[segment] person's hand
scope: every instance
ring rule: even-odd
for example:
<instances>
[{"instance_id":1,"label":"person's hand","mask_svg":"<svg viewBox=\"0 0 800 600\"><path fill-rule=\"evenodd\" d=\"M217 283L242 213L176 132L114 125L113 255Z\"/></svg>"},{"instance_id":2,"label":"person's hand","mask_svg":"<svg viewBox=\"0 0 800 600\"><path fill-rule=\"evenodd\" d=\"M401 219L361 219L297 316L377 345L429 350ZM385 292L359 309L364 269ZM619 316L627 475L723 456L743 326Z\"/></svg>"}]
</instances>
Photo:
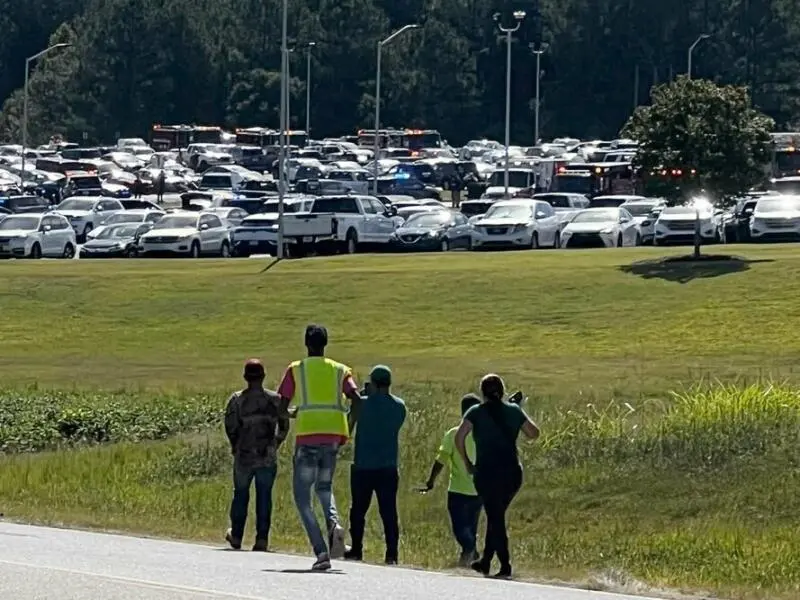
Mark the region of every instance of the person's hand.
<instances>
[{"instance_id":1,"label":"person's hand","mask_svg":"<svg viewBox=\"0 0 800 600\"><path fill-rule=\"evenodd\" d=\"M466 462L466 468L468 472L471 476L475 474L475 465L471 462L467 461L469 462Z\"/></svg>"},{"instance_id":2,"label":"person's hand","mask_svg":"<svg viewBox=\"0 0 800 600\"><path fill-rule=\"evenodd\" d=\"M289 418L291 419L297 417L297 407L289 407L287 410Z\"/></svg>"},{"instance_id":3,"label":"person's hand","mask_svg":"<svg viewBox=\"0 0 800 600\"><path fill-rule=\"evenodd\" d=\"M425 485L416 488L416 491L422 495L423 495L430 491L434 488L434 482L430 480L428 481L427 481Z\"/></svg>"}]
</instances>

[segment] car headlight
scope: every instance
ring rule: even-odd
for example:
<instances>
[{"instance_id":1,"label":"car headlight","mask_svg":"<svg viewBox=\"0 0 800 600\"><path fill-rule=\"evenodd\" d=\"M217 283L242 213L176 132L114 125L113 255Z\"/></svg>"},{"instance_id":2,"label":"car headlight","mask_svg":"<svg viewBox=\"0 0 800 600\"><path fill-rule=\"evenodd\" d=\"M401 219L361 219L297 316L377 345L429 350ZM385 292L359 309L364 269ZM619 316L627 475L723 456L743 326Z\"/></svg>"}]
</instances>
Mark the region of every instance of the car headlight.
<instances>
[{"instance_id":1,"label":"car headlight","mask_svg":"<svg viewBox=\"0 0 800 600\"><path fill-rule=\"evenodd\" d=\"M609 227L601 230L600 233L603 234L607 235L615 233L614 232L614 228Z\"/></svg>"},{"instance_id":2,"label":"car headlight","mask_svg":"<svg viewBox=\"0 0 800 600\"><path fill-rule=\"evenodd\" d=\"M429 230L427 234L428 237L435 237L439 235L440 233L440 231L436 230Z\"/></svg>"},{"instance_id":3,"label":"car headlight","mask_svg":"<svg viewBox=\"0 0 800 600\"><path fill-rule=\"evenodd\" d=\"M529 227L526 225L520 224L515 226L512 232L513 233L520 233L526 230Z\"/></svg>"}]
</instances>

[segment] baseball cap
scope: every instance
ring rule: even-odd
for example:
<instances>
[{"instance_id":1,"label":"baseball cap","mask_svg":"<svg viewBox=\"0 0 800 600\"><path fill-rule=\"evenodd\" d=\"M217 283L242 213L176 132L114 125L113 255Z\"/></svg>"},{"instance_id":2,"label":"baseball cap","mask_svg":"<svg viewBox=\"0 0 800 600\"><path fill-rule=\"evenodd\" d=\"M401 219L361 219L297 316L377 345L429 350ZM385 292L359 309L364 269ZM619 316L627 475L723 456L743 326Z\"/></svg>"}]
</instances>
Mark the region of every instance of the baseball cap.
<instances>
[{"instance_id":1,"label":"baseball cap","mask_svg":"<svg viewBox=\"0 0 800 600\"><path fill-rule=\"evenodd\" d=\"M252 358L246 361L244 368L244 379L256 378L265 377L265 370L263 365L259 359Z\"/></svg>"},{"instance_id":2,"label":"baseball cap","mask_svg":"<svg viewBox=\"0 0 800 600\"><path fill-rule=\"evenodd\" d=\"M378 386L387 387L391 384L391 371L389 367L384 365L377 365L370 371L370 379L372 383Z\"/></svg>"}]
</instances>

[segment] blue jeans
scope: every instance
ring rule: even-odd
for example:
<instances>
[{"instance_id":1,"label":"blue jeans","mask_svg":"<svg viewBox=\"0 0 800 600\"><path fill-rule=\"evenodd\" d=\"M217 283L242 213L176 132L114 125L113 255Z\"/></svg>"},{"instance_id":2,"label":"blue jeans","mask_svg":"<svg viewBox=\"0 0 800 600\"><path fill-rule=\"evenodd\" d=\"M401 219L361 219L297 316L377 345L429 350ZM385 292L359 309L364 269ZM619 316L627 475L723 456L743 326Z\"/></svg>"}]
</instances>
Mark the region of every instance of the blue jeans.
<instances>
[{"instance_id":1,"label":"blue jeans","mask_svg":"<svg viewBox=\"0 0 800 600\"><path fill-rule=\"evenodd\" d=\"M448 491L447 506L451 521L453 533L463 552L472 552L476 550L477 540L477 533L482 502L480 496L471 496Z\"/></svg>"},{"instance_id":2,"label":"blue jeans","mask_svg":"<svg viewBox=\"0 0 800 600\"><path fill-rule=\"evenodd\" d=\"M332 486L339 446L335 444L323 444L319 445L297 445L295 449L293 484L294 499L302 522L316 556L328 552L328 545L314 513L311 501L311 491L313 487L323 509L329 537L333 529L339 522Z\"/></svg>"},{"instance_id":3,"label":"blue jeans","mask_svg":"<svg viewBox=\"0 0 800 600\"><path fill-rule=\"evenodd\" d=\"M277 466L254 468L249 468L234 464L233 479L234 486L233 497L230 510L231 532L234 539L241 540L243 536L248 512L251 484L255 479L256 501L256 536L258 540L268 541L271 523L272 503L272 489L277 473Z\"/></svg>"}]
</instances>

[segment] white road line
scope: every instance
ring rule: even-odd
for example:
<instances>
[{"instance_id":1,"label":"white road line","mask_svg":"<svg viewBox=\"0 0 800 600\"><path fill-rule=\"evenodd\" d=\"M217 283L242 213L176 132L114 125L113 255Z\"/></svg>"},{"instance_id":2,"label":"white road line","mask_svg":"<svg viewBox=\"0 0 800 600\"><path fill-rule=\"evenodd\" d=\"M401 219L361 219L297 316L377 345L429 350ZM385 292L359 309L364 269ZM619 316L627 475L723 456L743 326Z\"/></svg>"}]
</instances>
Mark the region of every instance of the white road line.
<instances>
[{"instance_id":1,"label":"white road line","mask_svg":"<svg viewBox=\"0 0 800 600\"><path fill-rule=\"evenodd\" d=\"M47 570L67 574L105 579L142 587L153 588L169 591L177 591L206 596L228 598L236 600L264 600L263 597L250 596L214 590L153 581L91 572L82 570L57 567L4 560L0 559L0 563L23 568Z\"/></svg>"}]
</instances>

